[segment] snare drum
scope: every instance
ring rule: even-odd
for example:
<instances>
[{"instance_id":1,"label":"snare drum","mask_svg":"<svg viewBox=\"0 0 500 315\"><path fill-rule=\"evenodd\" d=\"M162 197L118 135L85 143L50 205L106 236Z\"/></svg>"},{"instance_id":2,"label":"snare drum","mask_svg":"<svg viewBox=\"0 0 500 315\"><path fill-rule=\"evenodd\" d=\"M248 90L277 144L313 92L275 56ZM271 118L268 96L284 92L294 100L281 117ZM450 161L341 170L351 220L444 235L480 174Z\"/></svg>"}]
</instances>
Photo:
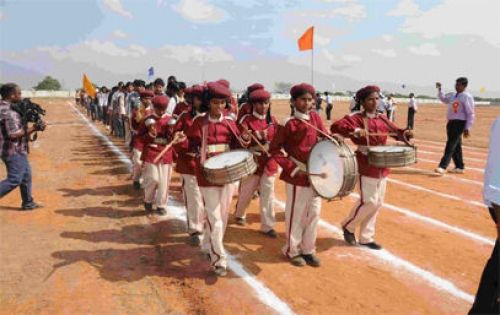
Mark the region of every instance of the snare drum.
<instances>
[{"instance_id":1,"label":"snare drum","mask_svg":"<svg viewBox=\"0 0 500 315\"><path fill-rule=\"evenodd\" d=\"M322 140L314 145L311 151L307 166L308 173L313 174L326 174L324 178L320 176L309 176L310 183L318 195L326 199L333 199L337 197L343 197L348 195L354 190L358 176L358 166L356 156L349 146L344 143L339 143L328 140Z\"/></svg>"},{"instance_id":2,"label":"snare drum","mask_svg":"<svg viewBox=\"0 0 500 315\"><path fill-rule=\"evenodd\" d=\"M381 168L387 168L404 167L410 165L415 164L417 160L417 148L413 146L377 146L373 147L368 147L368 163L373 166Z\"/></svg>"},{"instance_id":3,"label":"snare drum","mask_svg":"<svg viewBox=\"0 0 500 315\"><path fill-rule=\"evenodd\" d=\"M257 165L254 160L253 155L250 151L244 150L232 150L234 151L225 152L210 158L206 160L202 167L204 176L211 184L222 185L235 182L246 176L253 174L257 170Z\"/></svg>"}]
</instances>

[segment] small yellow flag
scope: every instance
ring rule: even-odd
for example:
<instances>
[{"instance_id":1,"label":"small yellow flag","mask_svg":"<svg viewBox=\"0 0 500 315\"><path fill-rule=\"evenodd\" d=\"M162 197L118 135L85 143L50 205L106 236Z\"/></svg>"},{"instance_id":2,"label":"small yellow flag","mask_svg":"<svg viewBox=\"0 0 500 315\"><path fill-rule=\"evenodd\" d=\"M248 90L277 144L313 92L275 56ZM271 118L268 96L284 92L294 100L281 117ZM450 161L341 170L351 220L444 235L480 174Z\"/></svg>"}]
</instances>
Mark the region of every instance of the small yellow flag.
<instances>
[{"instance_id":1,"label":"small yellow flag","mask_svg":"<svg viewBox=\"0 0 500 315\"><path fill-rule=\"evenodd\" d=\"M480 89L480 93L484 93L486 91L485 87L481 87Z\"/></svg>"},{"instance_id":2,"label":"small yellow flag","mask_svg":"<svg viewBox=\"0 0 500 315\"><path fill-rule=\"evenodd\" d=\"M85 73L84 75L83 73L83 87L86 92L90 97L95 98L96 93L95 88L90 80Z\"/></svg>"}]
</instances>

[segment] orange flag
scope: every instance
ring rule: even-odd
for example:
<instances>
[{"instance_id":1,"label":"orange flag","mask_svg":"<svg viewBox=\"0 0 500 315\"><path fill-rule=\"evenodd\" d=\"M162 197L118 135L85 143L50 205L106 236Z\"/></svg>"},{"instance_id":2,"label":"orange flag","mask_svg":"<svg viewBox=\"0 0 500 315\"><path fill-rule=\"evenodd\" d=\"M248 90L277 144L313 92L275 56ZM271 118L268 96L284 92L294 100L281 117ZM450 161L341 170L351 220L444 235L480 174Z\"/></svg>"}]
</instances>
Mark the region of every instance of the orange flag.
<instances>
[{"instance_id":1,"label":"orange flag","mask_svg":"<svg viewBox=\"0 0 500 315\"><path fill-rule=\"evenodd\" d=\"M83 87L86 92L90 97L95 98L96 93L95 88L91 81L90 80L86 75L87 74L83 74Z\"/></svg>"},{"instance_id":2,"label":"orange flag","mask_svg":"<svg viewBox=\"0 0 500 315\"><path fill-rule=\"evenodd\" d=\"M314 27L315 26L310 26L298 40L298 44L299 48L300 51L309 50L313 49L313 48Z\"/></svg>"}]
</instances>

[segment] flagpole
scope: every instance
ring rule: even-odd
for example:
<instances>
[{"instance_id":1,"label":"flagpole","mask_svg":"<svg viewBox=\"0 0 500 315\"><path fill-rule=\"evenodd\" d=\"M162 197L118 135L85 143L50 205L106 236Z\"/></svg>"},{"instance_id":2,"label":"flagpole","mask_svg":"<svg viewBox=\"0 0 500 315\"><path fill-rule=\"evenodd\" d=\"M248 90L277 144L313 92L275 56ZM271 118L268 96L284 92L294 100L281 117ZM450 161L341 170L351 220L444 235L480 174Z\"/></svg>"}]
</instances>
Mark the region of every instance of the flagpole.
<instances>
[{"instance_id":1,"label":"flagpole","mask_svg":"<svg viewBox=\"0 0 500 315\"><path fill-rule=\"evenodd\" d=\"M314 85L314 46L311 50L311 85L315 86Z\"/></svg>"}]
</instances>

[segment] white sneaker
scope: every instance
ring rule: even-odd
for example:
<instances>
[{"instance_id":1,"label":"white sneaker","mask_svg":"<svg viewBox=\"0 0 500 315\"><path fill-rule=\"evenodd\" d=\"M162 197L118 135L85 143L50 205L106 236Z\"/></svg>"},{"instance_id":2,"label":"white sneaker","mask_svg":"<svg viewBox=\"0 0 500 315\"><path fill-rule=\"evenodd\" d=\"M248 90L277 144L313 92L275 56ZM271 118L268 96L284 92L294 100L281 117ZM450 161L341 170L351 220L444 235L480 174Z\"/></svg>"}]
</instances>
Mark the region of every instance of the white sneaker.
<instances>
[{"instance_id":1,"label":"white sneaker","mask_svg":"<svg viewBox=\"0 0 500 315\"><path fill-rule=\"evenodd\" d=\"M446 173L446 170L440 167L439 167L434 170L436 174L437 173L442 175Z\"/></svg>"},{"instance_id":2,"label":"white sneaker","mask_svg":"<svg viewBox=\"0 0 500 315\"><path fill-rule=\"evenodd\" d=\"M448 173L460 174L464 174L464 170L465 169L455 168L453 169L447 172L450 172Z\"/></svg>"}]
</instances>

